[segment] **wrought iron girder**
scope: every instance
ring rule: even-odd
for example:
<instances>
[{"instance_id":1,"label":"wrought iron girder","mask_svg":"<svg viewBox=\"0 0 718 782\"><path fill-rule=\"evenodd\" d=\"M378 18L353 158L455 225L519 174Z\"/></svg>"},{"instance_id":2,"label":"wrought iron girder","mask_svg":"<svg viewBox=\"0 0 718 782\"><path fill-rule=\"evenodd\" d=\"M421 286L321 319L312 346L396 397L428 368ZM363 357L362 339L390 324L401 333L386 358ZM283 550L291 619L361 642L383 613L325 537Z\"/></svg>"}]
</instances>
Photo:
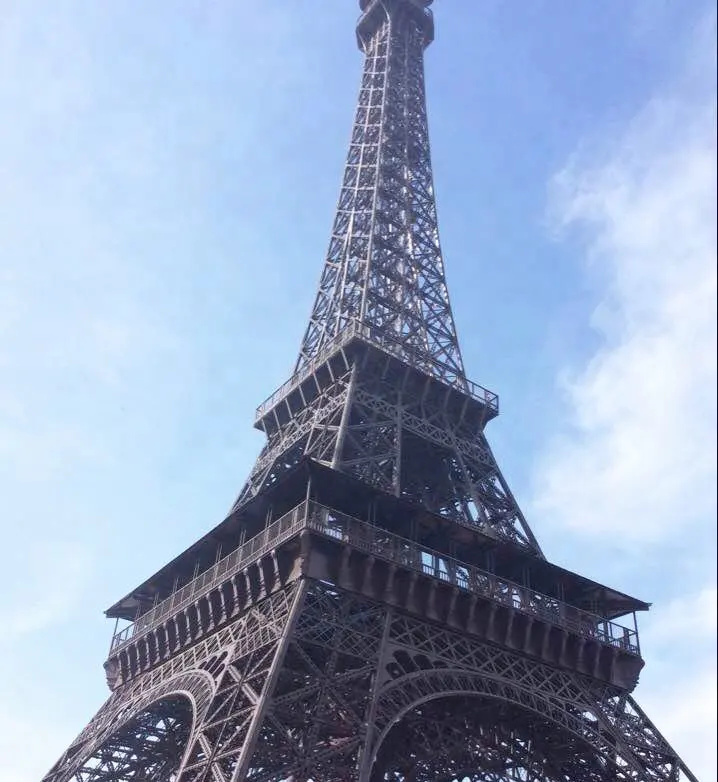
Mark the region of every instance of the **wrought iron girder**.
<instances>
[{"instance_id":1,"label":"wrought iron girder","mask_svg":"<svg viewBox=\"0 0 718 782\"><path fill-rule=\"evenodd\" d=\"M227 628L117 690L45 781L50 782L123 782L138 768L136 758L148 757L152 736L177 743L179 735L189 737L177 782L274 782L285 779L345 782L352 779L432 781L443 757L447 782L460 773L477 780L575 779L584 782L675 782L681 770L693 782L676 755L629 696L589 678L541 664L522 655L412 617L322 583L301 581L258 603ZM165 706L187 693L192 718L174 719ZM169 779L158 772L147 781Z\"/></svg>"},{"instance_id":2,"label":"wrought iron girder","mask_svg":"<svg viewBox=\"0 0 718 782\"><path fill-rule=\"evenodd\" d=\"M46 777L45 782L364 782L566 782L697 782L625 690L600 682L597 656L592 660L595 679L583 674L562 656L569 635L564 624L557 627L563 645L553 667L537 661L529 644L514 644L512 636L487 635L491 643L441 624L439 611L426 610L435 623L305 576L325 577L325 570L311 570L342 537L311 550L335 512L325 508L313 529L298 531L296 582L267 579L227 610L223 595L209 591L168 618L185 624L178 642L160 641L165 614L135 637L128 633L107 666L113 694ZM365 61L352 136L324 269L293 377L258 410L257 423L269 437L233 510L278 482L285 473L307 457L354 476L375 489L406 498L461 524L470 525L542 558L541 550L499 469L483 432L486 421L498 413L497 397L466 380L448 295L438 231L424 91L423 51L434 36L430 0L362 0L358 37ZM396 566L379 552L400 539L378 526L364 537L382 545L350 554L351 540L343 540L343 554L366 569L344 583L364 586L378 562L385 571ZM365 522L344 518L342 530L360 532ZM446 585L446 604L453 608L459 589ZM416 541L402 539L407 551L416 551ZM587 639L581 636L575 648L582 653ZM509 585L487 574L487 583Z\"/></svg>"},{"instance_id":3,"label":"wrought iron girder","mask_svg":"<svg viewBox=\"0 0 718 782\"><path fill-rule=\"evenodd\" d=\"M327 447L331 448L336 441L332 434L338 432L342 412L347 400L350 371L333 382L303 409L296 411L286 424L281 427L268 440L257 460L232 510L239 508L243 503L274 483L280 476L292 468L308 452L315 456L325 456Z\"/></svg>"},{"instance_id":4,"label":"wrought iron girder","mask_svg":"<svg viewBox=\"0 0 718 782\"><path fill-rule=\"evenodd\" d=\"M366 346L366 350L355 355L344 374L324 386L317 380L318 395L301 408L295 399L290 417L272 433L234 507L236 508L271 485L305 456L350 474L384 492L411 499L431 511L517 545L542 557L540 548L500 470L484 434L481 416L463 414L460 409L449 409L446 387L435 388L404 376L409 367L393 357Z\"/></svg>"},{"instance_id":5,"label":"wrought iron girder","mask_svg":"<svg viewBox=\"0 0 718 782\"><path fill-rule=\"evenodd\" d=\"M558 734L552 723L538 716L513 708L509 704L477 698L445 697L423 703L412 710L392 729L375 764L372 779L378 781L408 779L425 782L473 779L484 781L488 779L545 782L571 780L586 782L603 782L606 778L606 767L599 759L586 755L586 748L581 741L568 735Z\"/></svg>"},{"instance_id":6,"label":"wrought iron girder","mask_svg":"<svg viewBox=\"0 0 718 782\"><path fill-rule=\"evenodd\" d=\"M291 584L241 616L236 621L171 658L165 663L120 686L110 697L45 778L45 782L64 782L71 779L70 771L118 728L152 703L175 693L187 693L195 707L195 725L201 724L214 696L212 677L217 675L217 661L227 655L227 649L233 649L236 657L247 658L263 648L276 642L289 614L297 585Z\"/></svg>"},{"instance_id":7,"label":"wrought iron girder","mask_svg":"<svg viewBox=\"0 0 718 782\"><path fill-rule=\"evenodd\" d=\"M417 470L418 464L408 468L398 463L394 469L396 475L402 474L403 480L397 480L401 493L425 504L432 510L464 523L480 527L485 531L539 553L538 544L504 479L483 433L476 433L472 442L454 430L450 417L443 411L434 411L395 390L386 396L380 396L359 386L355 394L356 402L383 415L383 420L396 425L395 432L404 430L439 447L426 447L425 470ZM428 489L438 498L432 501L415 484L416 480L423 481ZM442 480L449 480L442 494ZM422 415L406 412L413 408ZM398 458L401 450L394 448Z\"/></svg>"},{"instance_id":8,"label":"wrought iron girder","mask_svg":"<svg viewBox=\"0 0 718 782\"><path fill-rule=\"evenodd\" d=\"M359 319L373 327L400 335L406 346L406 360L421 369L452 381L465 376L449 301L439 241L428 134L423 69L423 52L427 35L420 17L402 12L402 3L385 5L385 18L365 45L365 62L351 142L324 272L297 363L297 370L313 359L351 320Z\"/></svg>"},{"instance_id":9,"label":"wrought iron girder","mask_svg":"<svg viewBox=\"0 0 718 782\"><path fill-rule=\"evenodd\" d=\"M180 696L157 701L134 717L100 746L92 756L84 760L71 779L77 782L133 782L137 780L153 780L168 779L178 771L192 727L192 708L189 699Z\"/></svg>"}]
</instances>

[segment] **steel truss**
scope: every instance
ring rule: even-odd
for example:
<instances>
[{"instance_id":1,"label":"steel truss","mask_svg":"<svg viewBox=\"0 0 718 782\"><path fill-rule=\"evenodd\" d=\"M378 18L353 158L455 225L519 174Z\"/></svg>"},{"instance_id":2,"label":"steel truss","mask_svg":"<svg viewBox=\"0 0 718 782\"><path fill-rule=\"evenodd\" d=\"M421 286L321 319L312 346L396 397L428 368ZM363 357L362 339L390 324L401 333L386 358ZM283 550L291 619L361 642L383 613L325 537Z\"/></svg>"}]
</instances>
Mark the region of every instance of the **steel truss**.
<instances>
[{"instance_id":1,"label":"steel truss","mask_svg":"<svg viewBox=\"0 0 718 782\"><path fill-rule=\"evenodd\" d=\"M304 459L322 463L341 490L351 482L337 472L357 478L366 496L393 495L392 505L430 510L426 522L445 529L447 556L459 536L480 548L508 550L522 563L544 555L500 471L484 434L486 422L499 413L497 397L467 380L451 312L438 233L424 91L423 52L434 36L430 0L360 0L359 45L366 56L359 99L334 225L319 288L292 378L260 407L255 424L267 433L267 441L222 531L257 520L246 508L267 507L265 542L272 565L246 560L241 604L233 592L237 616L226 607L233 582L216 583L193 605L182 603L180 581L191 594L187 578L220 578L219 565L244 555L244 543L200 575L186 553L172 563L172 591L158 578L148 593L139 588L111 615L133 620L126 606L141 605L146 627L154 616L147 597L153 594L162 617L155 632L120 637L121 652L106 663L112 695L45 778L45 782L473 782L697 782L626 691L572 670L561 654L549 666L512 647L510 634L493 644L440 623L434 623L357 594L372 577L371 555L352 593L308 578L310 560L331 556L303 530L291 568L278 561L287 551L269 550L269 534L297 502L314 501L310 477L305 497L284 496L287 474ZM353 559L362 512L351 522L333 515L339 533L347 532L342 558ZM327 520L313 524L324 536ZM596 617L597 625L618 614Z\"/></svg>"},{"instance_id":2,"label":"steel truss","mask_svg":"<svg viewBox=\"0 0 718 782\"><path fill-rule=\"evenodd\" d=\"M297 363L297 370L314 358L354 320L360 320L380 332L401 338L406 361L449 382L466 378L450 305L439 240L425 100L423 50L429 42L429 16L417 12L419 3L389 0L367 16L368 24L359 30L360 45L366 57L346 166L324 269Z\"/></svg>"},{"instance_id":3,"label":"steel truss","mask_svg":"<svg viewBox=\"0 0 718 782\"><path fill-rule=\"evenodd\" d=\"M694 778L630 696L572 672L545 666L511 651L495 647L318 582L302 580L252 607L236 623L117 690L44 782L98 782L127 780L201 782L348 782L472 780L671 782ZM160 763L159 740L171 747ZM179 742L184 740L185 752L179 764Z\"/></svg>"},{"instance_id":4,"label":"steel truss","mask_svg":"<svg viewBox=\"0 0 718 782\"><path fill-rule=\"evenodd\" d=\"M376 488L422 503L430 510L542 555L540 547L500 471L483 432L487 419L497 412L484 406L481 414L449 413L445 389L469 390L452 316L438 235L424 90L423 52L433 33L433 23L423 4L408 0L370 4L359 29L365 64L350 148L326 263L294 374L312 372L318 393L290 407L290 416L263 422L268 439L233 510L272 485L305 456L352 474ZM336 350L341 360L332 367L332 348L359 323L361 343L381 348L357 356L356 351ZM419 376L410 379L407 368Z\"/></svg>"},{"instance_id":5,"label":"steel truss","mask_svg":"<svg viewBox=\"0 0 718 782\"><path fill-rule=\"evenodd\" d=\"M136 713L101 744L91 756L83 761L75 773L75 778L84 782L111 780L115 782L130 782L134 780L149 780L168 779L178 771L189 739L193 720L191 701L180 694L153 702L145 709Z\"/></svg>"},{"instance_id":6,"label":"steel truss","mask_svg":"<svg viewBox=\"0 0 718 782\"><path fill-rule=\"evenodd\" d=\"M454 409L446 402L450 390L364 342L351 356L342 351L337 355L331 382L323 383L319 376L316 385L322 389L303 409L295 410L287 422L269 432L268 439L235 506L236 508L269 487L306 457L336 468L386 492L412 500L431 511L527 549L541 556L541 549L504 478L484 434L485 416L480 407L470 415L461 407Z\"/></svg>"}]
</instances>

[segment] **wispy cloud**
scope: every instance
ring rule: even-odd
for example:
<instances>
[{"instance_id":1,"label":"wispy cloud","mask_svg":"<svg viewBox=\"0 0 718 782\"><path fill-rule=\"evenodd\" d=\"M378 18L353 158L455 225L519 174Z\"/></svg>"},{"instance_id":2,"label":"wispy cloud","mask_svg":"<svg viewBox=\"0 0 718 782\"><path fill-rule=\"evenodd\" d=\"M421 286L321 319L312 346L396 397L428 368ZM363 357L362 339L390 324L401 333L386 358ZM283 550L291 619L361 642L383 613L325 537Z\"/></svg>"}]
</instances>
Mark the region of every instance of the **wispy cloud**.
<instances>
[{"instance_id":1,"label":"wispy cloud","mask_svg":"<svg viewBox=\"0 0 718 782\"><path fill-rule=\"evenodd\" d=\"M97 588L100 560L105 573L121 566L112 561L123 519L116 507L133 495L131 482L156 443L139 450L136 443L153 439L139 434L156 427L159 441L168 422L181 413L173 403L192 378L185 358L191 346L181 344L159 274L146 262L164 214L156 207L162 180L155 170L164 150L151 122L142 121L141 111L113 101L110 89L102 89L103 66L81 14L73 15L70 1L40 10L36 4L9 4L0 27L0 477L3 577L10 596L0 608L0 667L17 673L0 681L0 750L4 779L38 779L80 724L66 725L67 714L75 707L57 682L68 681L84 666L84 650L76 645L80 607ZM101 673L81 697L100 704ZM136 236L147 235L147 247L137 251ZM102 610L94 596L92 613Z\"/></svg>"},{"instance_id":2,"label":"wispy cloud","mask_svg":"<svg viewBox=\"0 0 718 782\"><path fill-rule=\"evenodd\" d=\"M661 684L646 690L640 702L662 734L666 736L688 764L691 770L701 782L710 782L715 779L718 766L718 756L716 750L716 734L717 728L716 715L718 703L717 694L718 683L714 664L706 664L700 668L681 675L667 676Z\"/></svg>"},{"instance_id":3,"label":"wispy cloud","mask_svg":"<svg viewBox=\"0 0 718 782\"><path fill-rule=\"evenodd\" d=\"M715 647L718 615L718 592L714 584L706 586L698 592L680 596L675 598L651 613L642 634L643 643L648 646L659 645L664 652L674 644L676 637L691 639L691 644L694 648L707 642Z\"/></svg>"},{"instance_id":4,"label":"wispy cloud","mask_svg":"<svg viewBox=\"0 0 718 782\"><path fill-rule=\"evenodd\" d=\"M716 204L715 88L702 69L715 61L715 42L703 34L706 25L715 26L715 16L699 27L683 79L649 102L611 148L598 155L582 150L552 182L552 209L559 229L576 229L590 270L604 290L592 322L602 344L583 366L566 370L560 382L568 404L569 424L542 457L536 469L534 506L543 523L565 526L588 535L617 534L623 542L657 540L704 521L715 509L716 437Z\"/></svg>"},{"instance_id":5,"label":"wispy cloud","mask_svg":"<svg viewBox=\"0 0 718 782\"><path fill-rule=\"evenodd\" d=\"M149 553L155 547L171 554L215 521L198 477L184 506L196 501L206 515L177 507L178 473L217 472L196 455L207 427L201 414L215 418L219 387L229 409L245 389L226 389L227 377L216 364L241 363L242 352L229 319L258 298L241 284L244 266L257 263L249 181L262 181L253 168L262 113L254 110L264 83L255 76L280 79L286 68L239 67L229 56L244 37L243 53L274 61L281 44L267 45L267 33L288 39L296 34L282 10L255 14L223 2L178 14L172 3L161 2L149 10L140 3L89 10L74 0L34 1L4 6L0 35L0 484L4 579L11 597L0 610L0 667L18 674L0 681L0 750L3 779L38 779L106 695L101 666L107 638L100 610L163 562ZM223 509L233 499L229 492L218 500ZM237 451L233 420L226 427ZM194 395L202 381L204 395L198 404ZM262 396L252 387L245 392L255 401ZM219 153L216 140L232 137ZM237 351L227 358L230 339Z\"/></svg>"},{"instance_id":6,"label":"wispy cloud","mask_svg":"<svg viewBox=\"0 0 718 782\"><path fill-rule=\"evenodd\" d=\"M71 608L90 573L90 564L84 547L64 541L54 541L51 545L41 544L34 549L32 557L25 562L26 587L22 594L0 606L0 625L4 628L0 637L0 648L17 643L26 634L63 622L68 618Z\"/></svg>"},{"instance_id":7,"label":"wispy cloud","mask_svg":"<svg viewBox=\"0 0 718 782\"><path fill-rule=\"evenodd\" d=\"M651 650L651 662L641 676L640 703L658 728L682 755L698 778L706 782L714 778L718 764L717 746L715 739L718 728L717 718L716 637L716 588L713 583L698 592L681 596L652 612L641 636L642 644Z\"/></svg>"},{"instance_id":8,"label":"wispy cloud","mask_svg":"<svg viewBox=\"0 0 718 782\"><path fill-rule=\"evenodd\" d=\"M569 529L578 548L589 537L596 552L626 552L620 559L634 571L631 578L661 591L668 602L658 605L643 622L642 645L649 661L636 696L648 714L702 780L715 779L716 757L716 593L714 569L716 490L716 166L715 12L696 25L678 78L653 97L623 130L613 129L609 142L587 141L550 183L551 218L560 238L574 239L588 276L599 293L592 320L597 346L580 365L562 369L557 383L565 401L566 420L537 461L533 478L533 515L555 531ZM675 577L656 580L657 561L670 562ZM690 572L690 584L678 574Z\"/></svg>"}]
</instances>

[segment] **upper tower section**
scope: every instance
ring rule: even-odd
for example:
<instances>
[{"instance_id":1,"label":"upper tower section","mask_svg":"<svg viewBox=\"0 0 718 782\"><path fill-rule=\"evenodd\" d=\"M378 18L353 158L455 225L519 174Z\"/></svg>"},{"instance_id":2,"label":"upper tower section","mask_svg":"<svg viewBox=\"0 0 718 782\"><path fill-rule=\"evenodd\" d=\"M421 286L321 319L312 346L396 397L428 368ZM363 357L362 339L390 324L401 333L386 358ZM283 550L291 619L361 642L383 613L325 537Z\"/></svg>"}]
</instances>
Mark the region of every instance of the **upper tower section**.
<instances>
[{"instance_id":1,"label":"upper tower section","mask_svg":"<svg viewBox=\"0 0 718 782\"><path fill-rule=\"evenodd\" d=\"M461 389L466 380L448 294L438 232L426 108L423 53L434 34L433 15L429 9L430 0L361 0L357 36L365 61L351 140L324 270L296 366L298 371L331 350L345 331L358 326L370 341L387 346L409 365Z\"/></svg>"},{"instance_id":2,"label":"upper tower section","mask_svg":"<svg viewBox=\"0 0 718 782\"><path fill-rule=\"evenodd\" d=\"M433 13L428 9L434 0L358 0L362 14L357 25L357 37L360 49L366 53L366 44L381 26L388 15L400 13L407 14L421 26L425 36L425 47L433 41L434 33Z\"/></svg>"}]
</instances>

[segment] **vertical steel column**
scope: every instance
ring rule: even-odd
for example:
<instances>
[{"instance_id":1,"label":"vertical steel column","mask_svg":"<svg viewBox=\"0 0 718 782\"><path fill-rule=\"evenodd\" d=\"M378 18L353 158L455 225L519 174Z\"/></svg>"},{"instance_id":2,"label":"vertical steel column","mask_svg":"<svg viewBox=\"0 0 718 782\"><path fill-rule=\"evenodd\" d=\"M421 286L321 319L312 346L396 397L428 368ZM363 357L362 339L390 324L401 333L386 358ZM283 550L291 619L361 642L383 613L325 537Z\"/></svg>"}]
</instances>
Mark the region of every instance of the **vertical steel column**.
<instances>
[{"instance_id":1,"label":"vertical steel column","mask_svg":"<svg viewBox=\"0 0 718 782\"><path fill-rule=\"evenodd\" d=\"M365 719L366 731L363 744L360 749L358 763L358 782L369 782L372 768L373 756L373 748L376 730L376 711L378 703L378 697L382 681L382 676L388 661L388 645L393 617L393 610L388 608L384 626L370 698Z\"/></svg>"},{"instance_id":2,"label":"vertical steel column","mask_svg":"<svg viewBox=\"0 0 718 782\"><path fill-rule=\"evenodd\" d=\"M274 658L257 706L251 721L237 765L231 778L231 782L239 782L245 778L263 721L265 717L285 655L287 648L291 642L297 620L302 608L309 585L306 580L302 579L295 595L292 607L275 652Z\"/></svg>"}]
</instances>

